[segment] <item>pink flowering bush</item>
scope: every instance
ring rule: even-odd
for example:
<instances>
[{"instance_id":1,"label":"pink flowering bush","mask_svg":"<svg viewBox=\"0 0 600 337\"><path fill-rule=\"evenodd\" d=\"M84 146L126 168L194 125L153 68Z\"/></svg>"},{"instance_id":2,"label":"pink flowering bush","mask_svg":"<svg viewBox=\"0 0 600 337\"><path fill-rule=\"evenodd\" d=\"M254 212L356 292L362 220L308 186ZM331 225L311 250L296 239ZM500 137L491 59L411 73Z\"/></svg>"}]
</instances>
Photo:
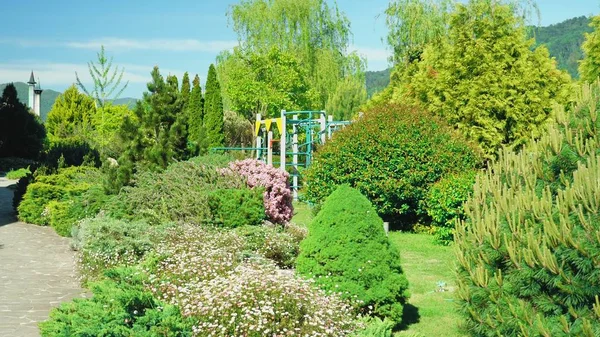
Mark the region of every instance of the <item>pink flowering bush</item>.
<instances>
[{"instance_id":1,"label":"pink flowering bush","mask_svg":"<svg viewBox=\"0 0 600 337\"><path fill-rule=\"evenodd\" d=\"M271 222L282 224L286 223L291 219L293 214L292 195L288 180L290 175L285 171L275 168L260 161L252 159L245 159L231 162L229 166L230 170L239 174L246 178L249 187L253 188L257 186L265 188L264 195L264 205L266 215Z\"/></svg>"}]
</instances>

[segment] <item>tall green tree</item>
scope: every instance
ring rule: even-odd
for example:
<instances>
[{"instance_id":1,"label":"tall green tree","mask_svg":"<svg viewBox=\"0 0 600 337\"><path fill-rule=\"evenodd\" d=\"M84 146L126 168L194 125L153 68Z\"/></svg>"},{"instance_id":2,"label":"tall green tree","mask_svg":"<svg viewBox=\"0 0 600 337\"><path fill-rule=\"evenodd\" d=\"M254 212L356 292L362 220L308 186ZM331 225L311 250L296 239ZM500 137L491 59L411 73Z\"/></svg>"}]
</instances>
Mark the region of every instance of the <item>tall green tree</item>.
<instances>
[{"instance_id":1,"label":"tall green tree","mask_svg":"<svg viewBox=\"0 0 600 337\"><path fill-rule=\"evenodd\" d=\"M112 68L113 58L107 58L105 54L105 50L104 46L101 46L101 50L97 55L97 63L92 62L88 62L88 70L93 82L93 89L87 89L80 79L76 71L76 81L78 87L89 96L95 99L99 107L102 107L106 104L107 100L114 100L118 98L126 88L128 84L128 81L121 85L124 73L124 68L119 69L118 67Z\"/></svg>"},{"instance_id":2,"label":"tall green tree","mask_svg":"<svg viewBox=\"0 0 600 337\"><path fill-rule=\"evenodd\" d=\"M206 143L209 148L223 146L224 140L223 130L224 120L223 105L220 85L217 77L216 70L213 64L211 64L207 76L204 109L204 126L206 130Z\"/></svg>"},{"instance_id":3,"label":"tall green tree","mask_svg":"<svg viewBox=\"0 0 600 337\"><path fill-rule=\"evenodd\" d=\"M347 50L350 39L350 23L347 17L340 11L335 3L331 5L325 0L245 0L232 6L228 14L240 42L240 47L245 55L257 54L264 56L269 54L273 47L277 47L283 52L295 55L307 72L311 88L317 95L317 105L323 108L336 87L338 82L353 71ZM228 91L230 87L227 82L230 78L222 73L227 71L229 67L219 67L219 75L225 90L224 94L227 103L235 94ZM223 54L221 59L225 58L228 54Z\"/></svg>"},{"instance_id":4,"label":"tall green tree","mask_svg":"<svg viewBox=\"0 0 600 337\"><path fill-rule=\"evenodd\" d=\"M6 86L0 99L0 157L18 157L30 159L37 159L42 148L46 134L45 129L38 117L29 111L27 107L18 100L15 86L11 83Z\"/></svg>"},{"instance_id":5,"label":"tall green tree","mask_svg":"<svg viewBox=\"0 0 600 337\"><path fill-rule=\"evenodd\" d=\"M187 110L188 116L188 128L189 132L188 139L188 147L193 154L204 153L204 142L206 134L204 127L204 99L200 82L199 76L196 74L193 81L193 86L189 97Z\"/></svg>"},{"instance_id":6,"label":"tall green tree","mask_svg":"<svg viewBox=\"0 0 600 337\"><path fill-rule=\"evenodd\" d=\"M136 118L126 118L121 131L121 136L128 145L126 151L119 161L126 161L131 164L122 166L130 172L122 174L126 183L131 176L131 168L133 163L141 167L152 169L162 169L175 160L185 159L185 150L186 146L185 135L185 129L181 127L185 124L185 115L183 111L183 104L175 76L168 76L166 81L160 73L158 67L154 67L151 73L152 79L147 85L148 91L144 93L142 101L137 104L134 112Z\"/></svg>"},{"instance_id":7,"label":"tall green tree","mask_svg":"<svg viewBox=\"0 0 600 337\"><path fill-rule=\"evenodd\" d=\"M284 51L277 47L272 47L267 53L263 54L247 51L237 48L218 64L220 79L227 78L223 82L223 90L229 93L229 104L228 109L235 111L249 120L253 119L258 112L265 117L277 117L282 109L291 110L310 110L319 108L317 103L318 99L316 91L311 87L308 73L297 56L293 53Z\"/></svg>"},{"instance_id":8,"label":"tall green tree","mask_svg":"<svg viewBox=\"0 0 600 337\"><path fill-rule=\"evenodd\" d=\"M551 59L545 46L532 50L533 40L526 39L525 25L512 6L489 0L472 0L466 5L458 4L450 20L448 41L427 46L422 54L422 61L415 63L408 81L404 81L391 99L399 101L414 100L432 112L442 117L457 128L471 140L476 141L488 158L493 158L500 147L506 145L517 148L533 137L539 137L545 127L545 123L552 118L552 106L566 103L572 90L569 75L556 69L555 61Z\"/></svg>"},{"instance_id":9,"label":"tall green tree","mask_svg":"<svg viewBox=\"0 0 600 337\"><path fill-rule=\"evenodd\" d=\"M590 83L596 81L600 75L600 16L595 16L589 25L594 28L593 32L585 34L585 40L582 46L584 54L584 58L581 62L579 68L579 72L582 80Z\"/></svg>"},{"instance_id":10,"label":"tall green tree","mask_svg":"<svg viewBox=\"0 0 600 337\"><path fill-rule=\"evenodd\" d=\"M66 139L87 141L91 140L95 125L96 106L94 100L88 96L80 92L74 84L58 96L51 109L48 114L45 124L48 138L51 142L55 142Z\"/></svg>"},{"instance_id":11,"label":"tall green tree","mask_svg":"<svg viewBox=\"0 0 600 337\"><path fill-rule=\"evenodd\" d=\"M190 97L191 89L189 76L188 72L185 72L182 79L181 90L181 97L184 103L184 108L186 108L188 104Z\"/></svg>"},{"instance_id":12,"label":"tall green tree","mask_svg":"<svg viewBox=\"0 0 600 337\"><path fill-rule=\"evenodd\" d=\"M348 76L339 83L334 93L330 97L327 103L326 109L327 113L333 115L335 120L349 120L354 117L367 98L367 93L365 85L365 82L356 77Z\"/></svg>"}]
</instances>

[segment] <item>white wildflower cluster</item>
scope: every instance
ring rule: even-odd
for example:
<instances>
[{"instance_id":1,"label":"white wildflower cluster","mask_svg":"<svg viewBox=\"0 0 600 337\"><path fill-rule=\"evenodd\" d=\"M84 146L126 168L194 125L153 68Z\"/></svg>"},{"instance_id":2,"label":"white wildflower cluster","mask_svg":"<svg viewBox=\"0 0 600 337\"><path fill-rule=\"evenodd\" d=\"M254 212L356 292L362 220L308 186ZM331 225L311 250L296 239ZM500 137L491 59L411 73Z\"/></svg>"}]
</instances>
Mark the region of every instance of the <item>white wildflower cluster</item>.
<instances>
[{"instance_id":1,"label":"white wildflower cluster","mask_svg":"<svg viewBox=\"0 0 600 337\"><path fill-rule=\"evenodd\" d=\"M197 323L194 327L194 336L348 336L357 326L356 317L351 306L334 294L328 294L318 289L308 281L300 279L289 273L280 273L272 264L244 262L241 257L243 240L233 232L213 232L202 228L189 226L179 236L171 236L157 247L157 255L163 257L152 274L149 288L160 298L179 307L185 316L193 317Z\"/></svg>"}]
</instances>

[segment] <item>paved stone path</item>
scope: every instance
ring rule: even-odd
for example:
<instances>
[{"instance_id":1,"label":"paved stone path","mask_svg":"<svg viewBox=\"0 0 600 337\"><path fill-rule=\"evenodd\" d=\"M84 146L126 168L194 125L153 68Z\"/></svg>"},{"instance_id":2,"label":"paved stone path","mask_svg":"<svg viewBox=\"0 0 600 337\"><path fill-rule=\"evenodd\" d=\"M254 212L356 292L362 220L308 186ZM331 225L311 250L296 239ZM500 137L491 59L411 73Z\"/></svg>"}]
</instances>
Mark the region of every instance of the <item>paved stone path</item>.
<instances>
[{"instance_id":1,"label":"paved stone path","mask_svg":"<svg viewBox=\"0 0 600 337\"><path fill-rule=\"evenodd\" d=\"M12 208L12 197L13 191L8 187L16 182L0 177L0 337L35 337L40 336L37 323L47 319L50 309L63 301L67 301L82 294L76 275L74 252L69 249L69 240L58 236L51 228L27 224L17 221Z\"/></svg>"}]
</instances>

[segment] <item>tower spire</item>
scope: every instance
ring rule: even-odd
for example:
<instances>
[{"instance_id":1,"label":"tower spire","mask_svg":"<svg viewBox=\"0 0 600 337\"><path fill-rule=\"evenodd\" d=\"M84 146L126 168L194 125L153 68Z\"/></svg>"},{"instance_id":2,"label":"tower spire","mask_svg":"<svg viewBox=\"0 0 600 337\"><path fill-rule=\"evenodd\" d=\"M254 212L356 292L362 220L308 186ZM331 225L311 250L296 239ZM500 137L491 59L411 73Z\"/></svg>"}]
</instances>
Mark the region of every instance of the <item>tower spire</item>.
<instances>
[{"instance_id":1,"label":"tower spire","mask_svg":"<svg viewBox=\"0 0 600 337\"><path fill-rule=\"evenodd\" d=\"M29 81L26 83L31 84L36 84L36 81L35 80L33 71L31 71L31 73Z\"/></svg>"}]
</instances>

